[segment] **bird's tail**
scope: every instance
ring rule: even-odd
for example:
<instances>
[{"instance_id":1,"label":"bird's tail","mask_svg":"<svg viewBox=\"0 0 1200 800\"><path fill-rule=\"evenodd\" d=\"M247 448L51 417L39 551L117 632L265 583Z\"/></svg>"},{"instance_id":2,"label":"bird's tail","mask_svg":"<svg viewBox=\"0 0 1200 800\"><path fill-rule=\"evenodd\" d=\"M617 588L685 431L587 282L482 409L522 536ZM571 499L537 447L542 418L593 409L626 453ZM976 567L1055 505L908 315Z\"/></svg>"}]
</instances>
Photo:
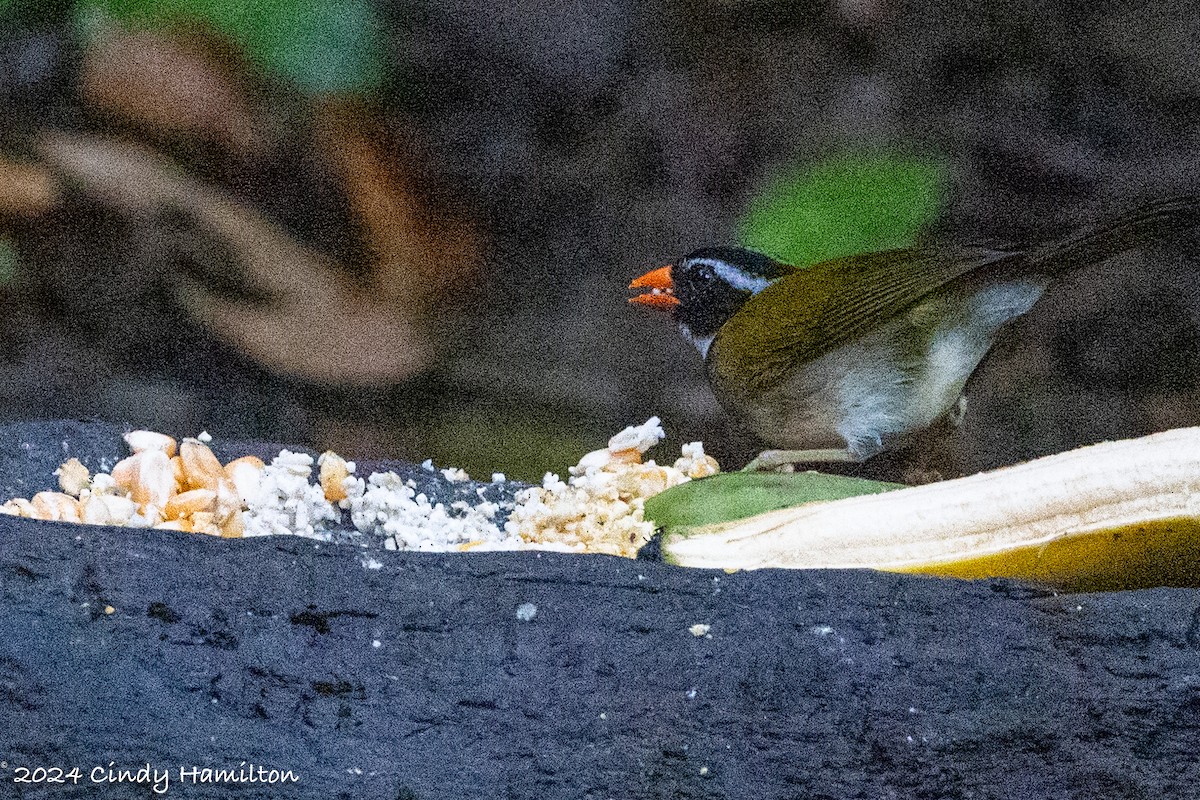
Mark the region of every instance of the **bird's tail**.
<instances>
[{"instance_id":1,"label":"bird's tail","mask_svg":"<svg viewBox=\"0 0 1200 800\"><path fill-rule=\"evenodd\" d=\"M1100 226L1082 230L1063 239L1034 248L1029 252L1026 263L1030 267L1051 274L1062 274L1074 269L1081 268L1200 224L1200 197L1182 196L1151 203Z\"/></svg>"}]
</instances>

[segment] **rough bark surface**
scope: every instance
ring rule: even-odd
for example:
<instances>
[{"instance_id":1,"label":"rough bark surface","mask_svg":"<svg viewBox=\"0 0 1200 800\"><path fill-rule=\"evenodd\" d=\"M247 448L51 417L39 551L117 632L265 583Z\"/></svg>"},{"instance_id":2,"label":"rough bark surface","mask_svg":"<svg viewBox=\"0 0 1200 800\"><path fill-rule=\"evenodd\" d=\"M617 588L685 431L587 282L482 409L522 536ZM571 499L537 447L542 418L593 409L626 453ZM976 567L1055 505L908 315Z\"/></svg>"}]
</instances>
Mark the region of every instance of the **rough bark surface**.
<instances>
[{"instance_id":1,"label":"rough bark surface","mask_svg":"<svg viewBox=\"0 0 1200 800\"><path fill-rule=\"evenodd\" d=\"M524 553L470 554L372 553L373 569L360 548L289 538L221 540L191 535L0 518L0 797L158 797L149 784L94 784L94 767L169 769L168 796L252 798L923 798L1083 799L1196 796L1200 762L1200 591L1183 589L1058 596L1003 582L958 582L857 571L767 571L729 574L606 557ZM297 784L194 784L180 778L180 767L238 769L242 762L295 773ZM58 439L14 453L5 431L0 467L15 469L64 456ZM76 784L17 784L18 767L79 767ZM9 473L0 486L31 484L31 477ZM532 620L517 615L524 603L537 606Z\"/></svg>"}]
</instances>

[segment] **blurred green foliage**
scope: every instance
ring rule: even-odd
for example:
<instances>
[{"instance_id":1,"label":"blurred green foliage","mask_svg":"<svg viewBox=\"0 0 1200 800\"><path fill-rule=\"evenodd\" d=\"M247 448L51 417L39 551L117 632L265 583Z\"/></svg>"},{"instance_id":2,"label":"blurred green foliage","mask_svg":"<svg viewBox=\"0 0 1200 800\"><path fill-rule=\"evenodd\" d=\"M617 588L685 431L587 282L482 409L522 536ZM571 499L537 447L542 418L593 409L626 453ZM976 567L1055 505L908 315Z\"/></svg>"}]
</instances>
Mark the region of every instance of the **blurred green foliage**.
<instances>
[{"instance_id":1,"label":"blurred green foliage","mask_svg":"<svg viewBox=\"0 0 1200 800\"><path fill-rule=\"evenodd\" d=\"M686 536L688 531L694 528L742 519L757 514L816 501L828 501L904 488L904 485L809 471L800 473L766 473L744 472L720 473L714 476L684 483L652 497L645 503L645 516L669 534Z\"/></svg>"},{"instance_id":2,"label":"blurred green foliage","mask_svg":"<svg viewBox=\"0 0 1200 800\"><path fill-rule=\"evenodd\" d=\"M76 9L77 25L86 36L107 18L130 26L183 28L201 22L224 34L244 49L250 59L266 70L290 79L308 93L363 93L375 89L384 81L383 24L370 0L165 0L81 0Z\"/></svg>"},{"instance_id":3,"label":"blurred green foliage","mask_svg":"<svg viewBox=\"0 0 1200 800\"><path fill-rule=\"evenodd\" d=\"M533 408L508 413L473 407L441 417L428 433L421 452L432 458L435 464L461 467L477 480L487 481L493 472L502 472L510 479L540 484L546 472L554 472L566 480L568 467L575 464L588 451L603 448L608 439L597 440L587 421L545 413Z\"/></svg>"},{"instance_id":4,"label":"blurred green foliage","mask_svg":"<svg viewBox=\"0 0 1200 800\"><path fill-rule=\"evenodd\" d=\"M911 245L920 229L935 219L942 204L948 168L938 160L913 158L885 153L872 154L848 154L827 159L814 166L786 172L775 179L753 202L740 224L740 240L744 246L796 266L807 266L832 258Z\"/></svg>"}]
</instances>

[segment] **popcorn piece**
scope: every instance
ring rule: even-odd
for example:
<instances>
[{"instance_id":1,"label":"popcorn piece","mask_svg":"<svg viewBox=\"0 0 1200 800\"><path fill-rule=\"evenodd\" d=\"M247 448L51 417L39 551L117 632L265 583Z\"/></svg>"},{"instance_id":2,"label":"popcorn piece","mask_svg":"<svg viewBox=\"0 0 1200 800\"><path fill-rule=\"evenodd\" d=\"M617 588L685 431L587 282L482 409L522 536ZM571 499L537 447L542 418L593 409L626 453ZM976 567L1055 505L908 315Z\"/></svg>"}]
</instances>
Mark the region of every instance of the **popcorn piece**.
<instances>
[{"instance_id":1,"label":"popcorn piece","mask_svg":"<svg viewBox=\"0 0 1200 800\"><path fill-rule=\"evenodd\" d=\"M32 504L28 499L20 498L14 498L5 502L3 506L0 506L0 512L10 515L28 518L38 518L37 513Z\"/></svg>"},{"instance_id":2,"label":"popcorn piece","mask_svg":"<svg viewBox=\"0 0 1200 800\"><path fill-rule=\"evenodd\" d=\"M31 504L37 519L80 523L80 514L78 502L75 498L65 493L48 491L43 491L35 494L31 499Z\"/></svg>"},{"instance_id":3,"label":"popcorn piece","mask_svg":"<svg viewBox=\"0 0 1200 800\"><path fill-rule=\"evenodd\" d=\"M658 466L653 460L641 464L641 453L662 439L664 433L656 417L641 426L627 428L612 438L608 449L587 454L576 467L571 468L569 482L565 483L555 475L547 474L540 488L536 487L518 493L516 506L506 525L507 532L539 548L551 545L589 552L599 552L631 557L653 536L654 526L644 518L644 501L666 489L700 475L716 471L719 466L695 443L686 446L676 467Z\"/></svg>"},{"instance_id":4,"label":"popcorn piece","mask_svg":"<svg viewBox=\"0 0 1200 800\"><path fill-rule=\"evenodd\" d=\"M91 480L90 491L93 496L98 495L113 496L117 495L119 488L110 474L101 472L95 475Z\"/></svg>"},{"instance_id":5,"label":"popcorn piece","mask_svg":"<svg viewBox=\"0 0 1200 800\"><path fill-rule=\"evenodd\" d=\"M632 449L640 453L644 453L665 438L665 433L658 417L651 417L647 422L639 426L630 426L614 436L609 441L608 449L614 453Z\"/></svg>"},{"instance_id":6,"label":"popcorn piece","mask_svg":"<svg viewBox=\"0 0 1200 800\"><path fill-rule=\"evenodd\" d=\"M186 438L180 447L180 452L186 483L193 490L207 490L213 492L213 503L202 511L192 511L194 528L201 532L228 537L239 537L243 535L244 525L241 517L242 495L209 447L198 439ZM212 520L198 518L200 513L212 514Z\"/></svg>"},{"instance_id":7,"label":"popcorn piece","mask_svg":"<svg viewBox=\"0 0 1200 800\"><path fill-rule=\"evenodd\" d=\"M166 519L162 509L152 504L140 505L137 516L145 520L145 525L151 526Z\"/></svg>"},{"instance_id":8,"label":"popcorn piece","mask_svg":"<svg viewBox=\"0 0 1200 800\"><path fill-rule=\"evenodd\" d=\"M210 489L215 491L219 482L224 479L228 480L223 467L207 445L194 438L186 438L180 447L180 456L187 486L192 489Z\"/></svg>"},{"instance_id":9,"label":"popcorn piece","mask_svg":"<svg viewBox=\"0 0 1200 800\"><path fill-rule=\"evenodd\" d=\"M450 467L440 470L442 474L449 482L464 482L469 480L469 476L462 468Z\"/></svg>"},{"instance_id":10,"label":"popcorn piece","mask_svg":"<svg viewBox=\"0 0 1200 800\"><path fill-rule=\"evenodd\" d=\"M200 533L213 536L222 536L223 532L216 522L216 515L211 512L198 512L185 519L185 523L190 522L190 532Z\"/></svg>"},{"instance_id":11,"label":"popcorn piece","mask_svg":"<svg viewBox=\"0 0 1200 800\"><path fill-rule=\"evenodd\" d=\"M582 474L591 471L603 469L613 462L613 452L607 448L590 452L583 456L576 466L568 468L571 475ZM640 452L632 448L620 452L634 454L634 462L640 462Z\"/></svg>"},{"instance_id":12,"label":"popcorn piece","mask_svg":"<svg viewBox=\"0 0 1200 800\"><path fill-rule=\"evenodd\" d=\"M66 494L79 497L81 493L89 487L90 479L90 471L76 458L71 458L60 466L54 473L59 478L59 486Z\"/></svg>"},{"instance_id":13,"label":"popcorn piece","mask_svg":"<svg viewBox=\"0 0 1200 800\"><path fill-rule=\"evenodd\" d=\"M325 497L321 486L308 483L314 459L306 453L294 453L285 449L263 469L259 492L250 501L243 519L245 536L277 535L295 535L324 540L330 539L328 531L330 525L340 519L340 513Z\"/></svg>"},{"instance_id":14,"label":"popcorn piece","mask_svg":"<svg viewBox=\"0 0 1200 800\"><path fill-rule=\"evenodd\" d=\"M87 469L76 459L69 459L56 472L61 486L71 493L44 492L29 500L12 500L0 507L3 513L92 524L156 527L207 533L229 537L243 535L242 493L208 447L196 439L186 439L175 456L176 440L152 431L132 431L124 437L134 454L113 465L111 474L99 473L90 479ZM254 459L261 469L261 460Z\"/></svg>"},{"instance_id":15,"label":"popcorn piece","mask_svg":"<svg viewBox=\"0 0 1200 800\"><path fill-rule=\"evenodd\" d=\"M127 433L123 438L134 455L150 450L161 450L169 457L175 456L176 450L176 441L171 437L157 432L145 430L138 430Z\"/></svg>"},{"instance_id":16,"label":"popcorn piece","mask_svg":"<svg viewBox=\"0 0 1200 800\"><path fill-rule=\"evenodd\" d=\"M178 455L171 457L170 462L176 487L175 492L181 492L189 489L186 472L182 458Z\"/></svg>"},{"instance_id":17,"label":"popcorn piece","mask_svg":"<svg viewBox=\"0 0 1200 800\"><path fill-rule=\"evenodd\" d=\"M216 518L220 535L225 538L242 538L245 534L245 522L241 506L240 498L227 484L222 492L218 492Z\"/></svg>"},{"instance_id":18,"label":"popcorn piece","mask_svg":"<svg viewBox=\"0 0 1200 800\"><path fill-rule=\"evenodd\" d=\"M136 528L148 528L153 527L158 523L162 521L156 515L152 517L140 512L133 515L129 520L127 527Z\"/></svg>"},{"instance_id":19,"label":"popcorn piece","mask_svg":"<svg viewBox=\"0 0 1200 800\"><path fill-rule=\"evenodd\" d=\"M694 479L710 476L719 472L719 465L716 459L704 453L702 442L693 442L682 446L682 456L674 463L674 469L686 474L689 478Z\"/></svg>"},{"instance_id":20,"label":"popcorn piece","mask_svg":"<svg viewBox=\"0 0 1200 800\"><path fill-rule=\"evenodd\" d=\"M175 492L175 480L169 457L164 450L154 449L146 449L117 463L113 468L111 474L114 481L119 488L128 493L139 506L153 506L161 510Z\"/></svg>"},{"instance_id":21,"label":"popcorn piece","mask_svg":"<svg viewBox=\"0 0 1200 800\"><path fill-rule=\"evenodd\" d=\"M313 460L310 455L283 450L269 465L250 455L223 465L200 438L184 439L177 452L174 439L149 431L134 431L125 437L135 454L117 463L109 474L91 475L76 458L65 462L57 473L66 493L42 492L31 500L14 499L0 506L0 513L38 518L169 529L228 537L247 535L299 535L328 541L331 527L342 520L339 508L348 510L356 530L381 537L385 549L457 550L478 549L538 549L611 553L630 556L653 534L653 525L644 519L644 500L672 486L717 472L718 466L698 442L686 445L672 468L641 460L644 452L664 437L658 418L652 418L641 426L631 426L610 439L609 447L587 454L569 472L568 482L548 472L540 485L520 492L511 517L502 529L495 521L502 506L487 500L481 486L476 492L481 502L435 503L395 473L375 473L365 480L354 476L355 465L328 451L320 457L319 485L312 484ZM470 480L464 470L447 467L441 474L452 482ZM495 473L493 483L506 480L502 473ZM420 466L433 474L431 460Z\"/></svg>"},{"instance_id":22,"label":"popcorn piece","mask_svg":"<svg viewBox=\"0 0 1200 800\"><path fill-rule=\"evenodd\" d=\"M332 451L326 451L319 457L317 462L320 467L319 480L326 499L333 504L346 499L345 480L355 469L355 462L348 462Z\"/></svg>"},{"instance_id":23,"label":"popcorn piece","mask_svg":"<svg viewBox=\"0 0 1200 800\"><path fill-rule=\"evenodd\" d=\"M107 494L98 494L93 492L80 500L81 521L85 524L126 526L137 513L137 505L132 499L122 496Z\"/></svg>"},{"instance_id":24,"label":"popcorn piece","mask_svg":"<svg viewBox=\"0 0 1200 800\"><path fill-rule=\"evenodd\" d=\"M257 497L261 487L263 471L265 466L264 462L256 456L248 455L231 461L223 467L227 477L231 480L238 492L244 505L249 505L253 499Z\"/></svg>"},{"instance_id":25,"label":"popcorn piece","mask_svg":"<svg viewBox=\"0 0 1200 800\"><path fill-rule=\"evenodd\" d=\"M194 489L173 496L168 500L163 509L166 519L173 519L190 515L197 512L206 511L211 512L216 506L216 491L208 489Z\"/></svg>"}]
</instances>

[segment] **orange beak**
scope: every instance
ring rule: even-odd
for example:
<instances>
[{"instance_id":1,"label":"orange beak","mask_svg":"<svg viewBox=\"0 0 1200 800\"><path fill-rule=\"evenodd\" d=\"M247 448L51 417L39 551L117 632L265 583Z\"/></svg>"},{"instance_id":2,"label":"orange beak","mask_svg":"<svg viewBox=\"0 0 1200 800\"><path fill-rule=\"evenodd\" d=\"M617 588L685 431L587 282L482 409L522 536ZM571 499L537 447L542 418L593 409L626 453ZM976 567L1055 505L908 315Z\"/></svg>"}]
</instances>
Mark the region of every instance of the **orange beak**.
<instances>
[{"instance_id":1,"label":"orange beak","mask_svg":"<svg viewBox=\"0 0 1200 800\"><path fill-rule=\"evenodd\" d=\"M628 298L630 302L668 310L678 305L680 301L673 295L673 285L671 277L671 264L651 271L637 278L628 287L632 289L649 289L650 291Z\"/></svg>"}]
</instances>

